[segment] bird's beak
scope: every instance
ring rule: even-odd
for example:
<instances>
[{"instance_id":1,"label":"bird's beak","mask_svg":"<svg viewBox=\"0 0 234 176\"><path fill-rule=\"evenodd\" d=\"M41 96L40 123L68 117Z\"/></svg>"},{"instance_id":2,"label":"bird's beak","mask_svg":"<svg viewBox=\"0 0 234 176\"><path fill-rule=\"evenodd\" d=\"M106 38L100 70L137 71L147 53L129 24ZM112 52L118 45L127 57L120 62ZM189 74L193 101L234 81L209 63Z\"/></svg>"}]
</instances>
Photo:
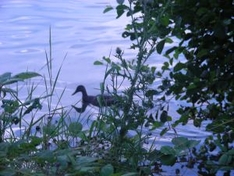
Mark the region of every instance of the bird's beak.
<instances>
[{"instance_id":1,"label":"bird's beak","mask_svg":"<svg viewBox=\"0 0 234 176\"><path fill-rule=\"evenodd\" d=\"M77 92L76 90L72 95L76 94Z\"/></svg>"}]
</instances>

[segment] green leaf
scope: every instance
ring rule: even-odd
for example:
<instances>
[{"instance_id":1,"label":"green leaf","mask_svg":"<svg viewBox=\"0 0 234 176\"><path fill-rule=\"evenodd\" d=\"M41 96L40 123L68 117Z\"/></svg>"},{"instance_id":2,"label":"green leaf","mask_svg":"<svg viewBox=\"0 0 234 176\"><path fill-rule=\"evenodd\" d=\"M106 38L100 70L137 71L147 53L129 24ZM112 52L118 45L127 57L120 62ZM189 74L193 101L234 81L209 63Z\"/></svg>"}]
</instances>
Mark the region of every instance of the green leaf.
<instances>
[{"instance_id":1,"label":"green leaf","mask_svg":"<svg viewBox=\"0 0 234 176\"><path fill-rule=\"evenodd\" d=\"M0 142L0 157L2 158L7 156L8 155L8 151L11 145L9 142Z\"/></svg>"},{"instance_id":2,"label":"green leaf","mask_svg":"<svg viewBox=\"0 0 234 176\"><path fill-rule=\"evenodd\" d=\"M174 47L171 48L166 51L165 54L168 55L177 49L178 48L174 46Z\"/></svg>"},{"instance_id":3,"label":"green leaf","mask_svg":"<svg viewBox=\"0 0 234 176\"><path fill-rule=\"evenodd\" d=\"M188 149L189 143L188 139L184 137L176 137L172 139L172 143L176 146L174 147L177 148L181 150Z\"/></svg>"},{"instance_id":4,"label":"green leaf","mask_svg":"<svg viewBox=\"0 0 234 176\"><path fill-rule=\"evenodd\" d=\"M233 155L234 157L234 149L232 149L228 151L227 154L229 155Z\"/></svg>"},{"instance_id":5,"label":"green leaf","mask_svg":"<svg viewBox=\"0 0 234 176\"><path fill-rule=\"evenodd\" d=\"M189 90L198 89L197 85L193 83L191 83L187 88L187 92Z\"/></svg>"},{"instance_id":6,"label":"green leaf","mask_svg":"<svg viewBox=\"0 0 234 176\"><path fill-rule=\"evenodd\" d=\"M122 175L121 173L121 176L136 176L140 174L136 172L131 172L129 173L124 174Z\"/></svg>"},{"instance_id":7,"label":"green leaf","mask_svg":"<svg viewBox=\"0 0 234 176\"><path fill-rule=\"evenodd\" d=\"M103 60L107 62L109 65L111 62L111 61L109 57L103 57Z\"/></svg>"},{"instance_id":8,"label":"green leaf","mask_svg":"<svg viewBox=\"0 0 234 176\"><path fill-rule=\"evenodd\" d=\"M195 147L202 141L198 140L189 140L188 147L191 148Z\"/></svg>"},{"instance_id":9,"label":"green leaf","mask_svg":"<svg viewBox=\"0 0 234 176\"><path fill-rule=\"evenodd\" d=\"M174 72L177 72L185 68L186 65L184 63L178 62L174 67Z\"/></svg>"},{"instance_id":10,"label":"green leaf","mask_svg":"<svg viewBox=\"0 0 234 176\"><path fill-rule=\"evenodd\" d=\"M166 128L165 128L160 132L160 136L163 136L168 130L167 126Z\"/></svg>"},{"instance_id":11,"label":"green leaf","mask_svg":"<svg viewBox=\"0 0 234 176\"><path fill-rule=\"evenodd\" d=\"M43 139L39 137L35 136L32 136L31 139L31 145L36 146L37 146L42 143L40 142L43 142Z\"/></svg>"},{"instance_id":12,"label":"green leaf","mask_svg":"<svg viewBox=\"0 0 234 176\"><path fill-rule=\"evenodd\" d=\"M159 91L152 89L148 90L147 90L145 94L146 97L151 97L155 95L159 95L161 93Z\"/></svg>"},{"instance_id":13,"label":"green leaf","mask_svg":"<svg viewBox=\"0 0 234 176\"><path fill-rule=\"evenodd\" d=\"M32 100L32 105L28 107L24 113L24 115L29 113L34 109L42 109L42 104L41 106L40 99L38 98L36 98ZM25 104L29 103L27 102L23 103Z\"/></svg>"},{"instance_id":14,"label":"green leaf","mask_svg":"<svg viewBox=\"0 0 234 176\"><path fill-rule=\"evenodd\" d=\"M52 125L43 126L43 131L46 135L50 136L54 136L52 135L55 134L56 130L56 126L54 124L50 124Z\"/></svg>"},{"instance_id":15,"label":"green leaf","mask_svg":"<svg viewBox=\"0 0 234 176\"><path fill-rule=\"evenodd\" d=\"M152 131L162 126L163 124L163 123L156 121L154 123L153 121L152 128L150 130Z\"/></svg>"},{"instance_id":16,"label":"green leaf","mask_svg":"<svg viewBox=\"0 0 234 176\"><path fill-rule=\"evenodd\" d=\"M162 146L160 150L160 152L161 152L166 155L176 155L176 151L174 150L175 149L169 146Z\"/></svg>"},{"instance_id":17,"label":"green leaf","mask_svg":"<svg viewBox=\"0 0 234 176\"><path fill-rule=\"evenodd\" d=\"M156 70L156 67L153 66L150 68L152 73L154 74Z\"/></svg>"},{"instance_id":18,"label":"green leaf","mask_svg":"<svg viewBox=\"0 0 234 176\"><path fill-rule=\"evenodd\" d=\"M16 100L11 100L3 99L2 102L2 106L0 107L4 108L4 111L10 113L10 114L16 111L19 107L19 102Z\"/></svg>"},{"instance_id":19,"label":"green leaf","mask_svg":"<svg viewBox=\"0 0 234 176\"><path fill-rule=\"evenodd\" d=\"M78 122L71 122L68 127L68 132L69 130L70 135L75 136L76 136L81 132L82 128L82 124Z\"/></svg>"},{"instance_id":20,"label":"green leaf","mask_svg":"<svg viewBox=\"0 0 234 176\"><path fill-rule=\"evenodd\" d=\"M222 40L222 39L226 39L225 38L227 34L226 35L226 30L225 26L221 23L220 23L216 25L214 29L214 36Z\"/></svg>"},{"instance_id":21,"label":"green leaf","mask_svg":"<svg viewBox=\"0 0 234 176\"><path fill-rule=\"evenodd\" d=\"M111 76L111 72L112 74L115 69L116 68L112 67L107 71L106 70L104 77L104 81L110 74ZM104 90L104 89L103 88L103 90Z\"/></svg>"},{"instance_id":22,"label":"green leaf","mask_svg":"<svg viewBox=\"0 0 234 176\"><path fill-rule=\"evenodd\" d=\"M89 173L93 171L93 172L98 170L100 168L93 166L87 166L83 167L80 167L82 168L78 167L79 169L76 168L75 170L78 170L82 173ZM80 174L83 175L85 174ZM79 175L79 174L78 173L78 175Z\"/></svg>"},{"instance_id":23,"label":"green leaf","mask_svg":"<svg viewBox=\"0 0 234 176\"><path fill-rule=\"evenodd\" d=\"M96 61L95 60L94 65L102 65L104 64L100 61Z\"/></svg>"},{"instance_id":24,"label":"green leaf","mask_svg":"<svg viewBox=\"0 0 234 176\"><path fill-rule=\"evenodd\" d=\"M160 21L162 24L163 25L167 27L168 26L170 21L168 16L164 16L162 17L161 17Z\"/></svg>"},{"instance_id":25,"label":"green leaf","mask_svg":"<svg viewBox=\"0 0 234 176\"><path fill-rule=\"evenodd\" d=\"M164 155L160 157L161 163L164 165L173 166L175 163L177 158L173 155Z\"/></svg>"},{"instance_id":26,"label":"green leaf","mask_svg":"<svg viewBox=\"0 0 234 176\"><path fill-rule=\"evenodd\" d=\"M167 38L166 37L165 42L170 44L174 42L173 41L171 38Z\"/></svg>"},{"instance_id":27,"label":"green leaf","mask_svg":"<svg viewBox=\"0 0 234 176\"><path fill-rule=\"evenodd\" d=\"M118 18L122 16L126 9L128 9L128 6L121 4L122 5L118 5L116 8L117 12L117 17L115 18Z\"/></svg>"},{"instance_id":28,"label":"green leaf","mask_svg":"<svg viewBox=\"0 0 234 176\"><path fill-rule=\"evenodd\" d=\"M9 72L7 72L1 75L0 76L0 84L4 84L2 83L9 79L11 78L11 73Z\"/></svg>"},{"instance_id":29,"label":"green leaf","mask_svg":"<svg viewBox=\"0 0 234 176\"><path fill-rule=\"evenodd\" d=\"M14 77L10 78L6 80L1 84L3 85L7 85L15 83L20 81L24 81L22 79L18 78L12 78Z\"/></svg>"},{"instance_id":30,"label":"green leaf","mask_svg":"<svg viewBox=\"0 0 234 176\"><path fill-rule=\"evenodd\" d=\"M225 153L219 158L219 164L225 166L226 166L230 164L232 160L232 156Z\"/></svg>"},{"instance_id":31,"label":"green leaf","mask_svg":"<svg viewBox=\"0 0 234 176\"><path fill-rule=\"evenodd\" d=\"M2 88L1 91L5 93L16 93L18 92L14 90L9 88Z\"/></svg>"},{"instance_id":32,"label":"green leaf","mask_svg":"<svg viewBox=\"0 0 234 176\"><path fill-rule=\"evenodd\" d=\"M172 121L172 117L171 116L167 116L167 121Z\"/></svg>"},{"instance_id":33,"label":"green leaf","mask_svg":"<svg viewBox=\"0 0 234 176\"><path fill-rule=\"evenodd\" d=\"M183 47L177 47L175 50L175 51L173 55L175 59L178 59L179 55L183 52L185 48Z\"/></svg>"},{"instance_id":34,"label":"green leaf","mask_svg":"<svg viewBox=\"0 0 234 176\"><path fill-rule=\"evenodd\" d=\"M167 122L167 119L168 115L167 111L164 110L161 114L160 117L160 121L163 123Z\"/></svg>"},{"instance_id":35,"label":"green leaf","mask_svg":"<svg viewBox=\"0 0 234 176\"><path fill-rule=\"evenodd\" d=\"M202 49L198 51L197 56L199 58L201 58L209 54L209 51L206 49Z\"/></svg>"},{"instance_id":36,"label":"green leaf","mask_svg":"<svg viewBox=\"0 0 234 176\"><path fill-rule=\"evenodd\" d=\"M104 167L102 167L100 175L103 176L110 176L114 173L114 169L112 165L110 164L105 165Z\"/></svg>"},{"instance_id":37,"label":"green leaf","mask_svg":"<svg viewBox=\"0 0 234 176\"><path fill-rule=\"evenodd\" d=\"M15 169L11 168L4 168L1 172L0 170L0 175L3 176L5 175L10 176L14 176L19 173L16 173Z\"/></svg>"},{"instance_id":38,"label":"green leaf","mask_svg":"<svg viewBox=\"0 0 234 176\"><path fill-rule=\"evenodd\" d=\"M114 9L113 8L113 7L108 5L108 7L107 5L103 12L104 13L106 13Z\"/></svg>"},{"instance_id":39,"label":"green leaf","mask_svg":"<svg viewBox=\"0 0 234 176\"><path fill-rule=\"evenodd\" d=\"M100 85L100 90L101 94L104 94L105 89L105 85L104 82L101 82ZM101 96L97 96L97 98L99 97Z\"/></svg>"},{"instance_id":40,"label":"green leaf","mask_svg":"<svg viewBox=\"0 0 234 176\"><path fill-rule=\"evenodd\" d=\"M81 156L83 157L78 157L77 160L77 164L81 166L89 165L89 164L94 162L98 160L97 159L92 157L87 157L89 156L85 157L87 156Z\"/></svg>"},{"instance_id":41,"label":"green leaf","mask_svg":"<svg viewBox=\"0 0 234 176\"><path fill-rule=\"evenodd\" d=\"M163 66L161 67L163 71L168 70L169 70L169 63L168 62L164 62Z\"/></svg>"},{"instance_id":42,"label":"green leaf","mask_svg":"<svg viewBox=\"0 0 234 176\"><path fill-rule=\"evenodd\" d=\"M161 54L165 44L165 40L162 40L157 44L156 49L159 54Z\"/></svg>"},{"instance_id":43,"label":"green leaf","mask_svg":"<svg viewBox=\"0 0 234 176\"><path fill-rule=\"evenodd\" d=\"M21 79L24 80L25 79L29 79L34 77L41 76L41 75L35 72L25 72L17 74L11 78Z\"/></svg>"},{"instance_id":44,"label":"green leaf","mask_svg":"<svg viewBox=\"0 0 234 176\"><path fill-rule=\"evenodd\" d=\"M117 0L118 5L119 4L123 4L124 2L124 0Z\"/></svg>"},{"instance_id":45,"label":"green leaf","mask_svg":"<svg viewBox=\"0 0 234 176\"><path fill-rule=\"evenodd\" d=\"M39 164L41 161L41 163L45 163L47 161L52 162L54 158L53 151L49 150L44 150L36 154L36 158L35 158Z\"/></svg>"},{"instance_id":46,"label":"green leaf","mask_svg":"<svg viewBox=\"0 0 234 176\"><path fill-rule=\"evenodd\" d=\"M63 155L56 156L58 157L56 159L60 166L60 167L65 168L67 167L69 161L68 160L67 154L66 156L65 154Z\"/></svg>"}]
</instances>

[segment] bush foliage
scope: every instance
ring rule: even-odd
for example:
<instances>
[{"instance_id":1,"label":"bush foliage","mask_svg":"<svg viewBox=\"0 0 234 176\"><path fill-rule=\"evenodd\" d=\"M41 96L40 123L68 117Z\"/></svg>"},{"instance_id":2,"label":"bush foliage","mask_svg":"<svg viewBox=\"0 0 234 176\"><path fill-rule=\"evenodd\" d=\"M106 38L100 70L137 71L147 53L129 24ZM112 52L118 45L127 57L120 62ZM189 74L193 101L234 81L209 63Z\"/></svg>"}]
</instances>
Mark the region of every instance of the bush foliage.
<instances>
[{"instance_id":1,"label":"bush foliage","mask_svg":"<svg viewBox=\"0 0 234 176\"><path fill-rule=\"evenodd\" d=\"M233 139L234 134L233 127L233 81L234 76L233 51L234 47L233 40L233 31L234 27L233 18L233 14L234 6L232 1L204 1L204 2L180 0L174 1L148 0L150 1L133 1L124 4L120 2L116 9L118 19L124 14L132 19L131 24L127 24L122 36L131 40L132 44L131 48L138 51L137 62L142 62L138 68L144 69L145 60L142 61L142 57L148 59L155 51L159 54L164 54L165 58L164 64L160 70L153 73L154 77L161 76L162 81L160 86L149 90L154 95L165 93L160 99L160 101L172 96L175 100L184 102L177 110L180 116L179 120L173 122L172 127L175 128L179 123L186 125L189 121L193 121L194 126L200 127L202 123L207 120L211 120L209 124L206 126L206 130L212 132L214 135L207 137L204 144L192 152L193 159L189 158L187 166L194 166L190 163L196 163L199 173L203 175L215 174L221 170L228 174L233 170ZM170 165L175 164L177 160L172 158ZM161 157L160 159L163 164L167 164ZM168 44L173 47L164 48ZM149 74L152 69L148 69L147 73ZM163 153L165 146L160 151ZM169 153L176 157L175 153ZM108 6L107 10L113 9ZM144 80L147 87L148 82ZM144 76L145 79L149 76ZM145 95L150 92L145 92ZM217 152L215 155L213 151Z\"/></svg>"},{"instance_id":2,"label":"bush foliage","mask_svg":"<svg viewBox=\"0 0 234 176\"><path fill-rule=\"evenodd\" d=\"M194 0L165 0L131 0L127 2L119 1L115 9L119 19L125 14L130 20L123 32L121 37L130 39L132 43L130 49L135 51L131 58L126 58L122 49L117 47L114 56L104 57L93 64L107 67L99 92L103 94L107 92L116 98L116 104L107 108L100 108L95 120L92 120L88 129L84 128L80 118L71 117L69 108L60 106L60 102L64 89L58 99L57 104L52 106L52 100L56 92L56 85L61 68L53 78L52 65L51 40L50 43L50 53L46 56L48 75L43 75L33 72L24 72L13 76L9 73L0 74L0 97L1 101L0 122L0 175L99 175L103 176L120 175L168 175L165 171L165 166L172 166L173 175L183 175L181 170L189 168L201 175L215 175L220 172L224 175L231 175L234 167L234 150L233 146L234 132L233 107L234 87L233 37L234 25L233 18L234 6L232 1L216 1L212 0L199 2ZM210 121L205 129L214 135L206 137L204 143L197 140L189 139L180 136L176 129L179 124L186 125L191 121L195 127L199 127L206 121ZM35 96L36 84L30 84L27 96L22 99L19 88L24 82L35 77L41 77L45 84L45 92L40 96ZM174 133L171 144L159 147L157 139L170 131ZM182 103L177 110L179 119L169 112L171 99ZM163 55L160 59L163 64L160 69L148 63L157 54ZM40 116L40 110L47 105L47 112ZM105 13L115 8L109 6L104 11ZM15 128L20 128L20 133L15 134ZM30 117L30 121L25 121L26 117ZM176 168L179 163L181 168Z\"/></svg>"}]
</instances>

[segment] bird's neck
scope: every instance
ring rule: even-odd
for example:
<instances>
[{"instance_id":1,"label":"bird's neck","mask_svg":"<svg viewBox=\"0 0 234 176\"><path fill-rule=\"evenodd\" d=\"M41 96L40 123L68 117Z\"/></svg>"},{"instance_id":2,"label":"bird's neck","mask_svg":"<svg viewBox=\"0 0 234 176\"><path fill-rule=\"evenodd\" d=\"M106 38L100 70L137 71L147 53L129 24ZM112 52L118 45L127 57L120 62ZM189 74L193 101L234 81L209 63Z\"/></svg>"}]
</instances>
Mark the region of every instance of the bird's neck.
<instances>
[{"instance_id":1,"label":"bird's neck","mask_svg":"<svg viewBox=\"0 0 234 176\"><path fill-rule=\"evenodd\" d=\"M87 92L85 91L87 90L82 90L81 93L82 91L82 96L83 102L87 102L88 96Z\"/></svg>"}]
</instances>

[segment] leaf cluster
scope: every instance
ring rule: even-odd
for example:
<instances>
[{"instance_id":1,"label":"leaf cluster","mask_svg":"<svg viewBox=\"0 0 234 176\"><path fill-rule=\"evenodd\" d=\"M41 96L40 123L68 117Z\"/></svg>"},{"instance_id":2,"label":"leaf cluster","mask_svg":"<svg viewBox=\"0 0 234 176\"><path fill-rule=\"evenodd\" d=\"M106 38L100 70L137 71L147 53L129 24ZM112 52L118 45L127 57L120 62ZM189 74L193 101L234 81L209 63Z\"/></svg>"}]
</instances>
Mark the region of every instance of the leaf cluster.
<instances>
[{"instance_id":1,"label":"leaf cluster","mask_svg":"<svg viewBox=\"0 0 234 176\"><path fill-rule=\"evenodd\" d=\"M181 104L177 111L180 116L179 120L175 121L173 128L180 124L186 125L189 121L193 122L194 126L199 127L207 120L212 120L205 128L214 134L214 138L207 138L206 141L194 155L200 174L214 174L223 169L228 175L233 168L233 164L232 159L234 123L233 118L233 99L234 81L233 47L234 27L233 16L234 6L232 1L211 1L213 0L199 2L194 0L188 1L184 0L168 1L161 0L139 1L132 0L127 4L120 3L116 8L117 18L119 18L125 14L131 19L131 23L127 24L122 36L129 39L133 42L130 48L138 51L137 59L140 66L136 67L143 72L145 63L141 58L147 55L147 59L156 52L165 56L165 61L160 71L154 73L154 78L160 75L162 81L160 86L144 92L140 95L147 95L147 93L160 93L164 92L167 96L172 97L179 102L186 102ZM220 151L217 155L210 154L214 149L218 150L215 146L217 144ZM169 160L174 165L176 154L172 152L173 157ZM151 82L146 81L147 76L143 75L146 85L152 84L155 80ZM137 85L141 81L137 80L130 82ZM161 100L166 100L166 96L163 95ZM164 129L161 134L165 133L168 129ZM119 70L125 68L120 65ZM213 162L214 156L216 162Z\"/></svg>"}]
</instances>

